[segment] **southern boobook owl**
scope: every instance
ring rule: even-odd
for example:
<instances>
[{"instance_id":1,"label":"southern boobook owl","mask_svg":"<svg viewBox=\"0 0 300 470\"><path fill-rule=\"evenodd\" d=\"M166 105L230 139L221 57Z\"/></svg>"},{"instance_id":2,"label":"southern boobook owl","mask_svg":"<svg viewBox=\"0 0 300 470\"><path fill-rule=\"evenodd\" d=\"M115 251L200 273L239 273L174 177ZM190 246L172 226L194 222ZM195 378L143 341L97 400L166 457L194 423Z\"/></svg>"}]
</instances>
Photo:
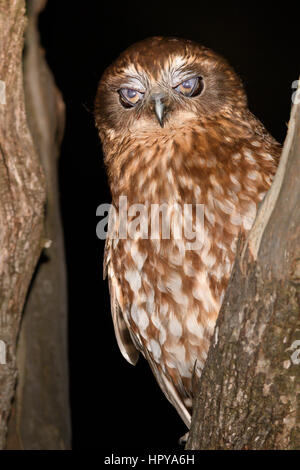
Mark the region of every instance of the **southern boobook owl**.
<instances>
[{"instance_id":1,"label":"southern boobook owl","mask_svg":"<svg viewBox=\"0 0 300 470\"><path fill-rule=\"evenodd\" d=\"M247 233L253 224L259 203L270 186L277 167L281 148L247 107L247 99L240 79L224 59L210 50L192 41L173 38L154 37L143 41L128 48L104 73L100 82L95 103L95 120L102 142L112 197L112 203L118 214L120 197L126 195L128 206L138 203L150 208L152 204L168 204L168 215L173 223L169 239L159 236L154 239L139 236L123 238L107 238L103 269L108 273L112 315L116 337L122 354L130 363L135 364L140 352L145 356L164 394L175 407L186 425L190 427L193 392L192 387L193 372L199 377L203 368L216 321L235 258L237 238L240 232ZM204 204L203 245L197 249L187 249L188 239L183 235L181 240L173 234L178 220L177 208L186 204Z\"/></svg>"}]
</instances>

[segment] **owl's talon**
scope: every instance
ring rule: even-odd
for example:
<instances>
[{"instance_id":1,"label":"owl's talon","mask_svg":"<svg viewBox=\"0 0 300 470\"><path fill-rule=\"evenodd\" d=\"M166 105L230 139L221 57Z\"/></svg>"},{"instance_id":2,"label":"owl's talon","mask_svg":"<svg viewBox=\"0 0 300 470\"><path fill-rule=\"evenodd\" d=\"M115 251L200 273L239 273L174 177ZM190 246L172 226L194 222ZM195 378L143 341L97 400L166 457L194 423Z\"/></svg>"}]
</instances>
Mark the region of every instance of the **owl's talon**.
<instances>
[{"instance_id":1,"label":"owl's talon","mask_svg":"<svg viewBox=\"0 0 300 470\"><path fill-rule=\"evenodd\" d=\"M180 445L185 445L187 442L189 436L189 432L186 433L182 436L180 437L179 442Z\"/></svg>"}]
</instances>

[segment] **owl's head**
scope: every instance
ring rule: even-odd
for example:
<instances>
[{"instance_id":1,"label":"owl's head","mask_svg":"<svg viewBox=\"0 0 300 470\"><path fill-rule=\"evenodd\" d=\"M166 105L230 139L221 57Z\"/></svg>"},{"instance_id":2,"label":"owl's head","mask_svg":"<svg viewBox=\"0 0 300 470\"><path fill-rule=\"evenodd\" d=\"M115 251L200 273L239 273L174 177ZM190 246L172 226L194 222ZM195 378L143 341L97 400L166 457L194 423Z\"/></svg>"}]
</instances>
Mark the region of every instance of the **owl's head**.
<instances>
[{"instance_id":1,"label":"owl's head","mask_svg":"<svg viewBox=\"0 0 300 470\"><path fill-rule=\"evenodd\" d=\"M171 38L153 37L135 44L125 50L113 64L106 69L99 84L95 104L95 114L97 126L103 139L108 135L113 135L121 133L154 132L182 127L189 121L203 121L222 116L229 116L247 107L247 99L240 79L224 59L212 51L190 40Z\"/></svg>"}]
</instances>

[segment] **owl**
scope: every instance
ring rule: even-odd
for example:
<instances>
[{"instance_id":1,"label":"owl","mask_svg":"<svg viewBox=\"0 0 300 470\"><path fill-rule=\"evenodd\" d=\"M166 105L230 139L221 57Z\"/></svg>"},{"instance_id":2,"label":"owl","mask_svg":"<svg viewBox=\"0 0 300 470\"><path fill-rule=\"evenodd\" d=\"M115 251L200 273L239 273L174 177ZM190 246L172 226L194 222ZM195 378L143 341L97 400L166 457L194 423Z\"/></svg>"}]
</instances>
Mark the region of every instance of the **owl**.
<instances>
[{"instance_id":1,"label":"owl","mask_svg":"<svg viewBox=\"0 0 300 470\"><path fill-rule=\"evenodd\" d=\"M101 138L112 198L114 216L111 220L114 236L107 237L104 260L104 272L108 277L111 302L111 310L116 338L122 354L131 364L136 364L140 352L146 358L162 391L175 408L189 429L191 421L194 378L199 378L205 363L215 325L234 262L238 236L250 230L256 216L258 205L269 189L278 164L281 148L255 116L248 110L246 94L240 79L224 59L209 49L189 40L174 38L153 37L132 45L105 71L100 81L95 102L95 121ZM183 232L181 238L177 229L181 222L182 209L185 205L202 207L201 243L191 248L190 238ZM120 202L125 196L128 207L144 207L143 214L139 220L142 230L120 236ZM156 236L149 236L152 206L168 208L160 216ZM162 232L165 220L172 221L168 237ZM191 227L195 227L196 215L190 214ZM134 221L133 213L127 212L129 224Z\"/></svg>"}]
</instances>

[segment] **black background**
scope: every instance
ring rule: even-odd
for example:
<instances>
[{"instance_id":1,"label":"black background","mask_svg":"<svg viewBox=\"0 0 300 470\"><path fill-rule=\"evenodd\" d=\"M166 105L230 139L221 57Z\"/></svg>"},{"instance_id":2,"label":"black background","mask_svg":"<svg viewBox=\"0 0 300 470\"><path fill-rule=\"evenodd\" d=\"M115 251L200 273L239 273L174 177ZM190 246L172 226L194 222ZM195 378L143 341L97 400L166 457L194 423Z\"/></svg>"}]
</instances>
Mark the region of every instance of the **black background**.
<instances>
[{"instance_id":1,"label":"black background","mask_svg":"<svg viewBox=\"0 0 300 470\"><path fill-rule=\"evenodd\" d=\"M94 125L92 111L97 84L104 69L131 43L152 35L178 36L193 39L213 49L226 57L243 79L249 98L249 107L262 121L275 138L283 142L291 106L292 82L299 77L299 53L297 15L291 2L269 5L239 2L237 6L209 1L153 2L130 1L130 4L87 0L79 2L50 0L40 19L41 37L48 61L67 106L67 121L59 168L62 211L65 235L69 284L69 337L73 442L73 449L105 449L114 451L137 448L144 451L151 449L176 448L178 438L187 430L158 387L145 361L141 359L136 367L129 365L122 357L117 347L114 337L106 282L102 282L102 261L103 243L96 239L96 253L93 241L95 235L95 209L99 204L110 201L99 140ZM96 279L94 268L96 261Z\"/></svg>"}]
</instances>

